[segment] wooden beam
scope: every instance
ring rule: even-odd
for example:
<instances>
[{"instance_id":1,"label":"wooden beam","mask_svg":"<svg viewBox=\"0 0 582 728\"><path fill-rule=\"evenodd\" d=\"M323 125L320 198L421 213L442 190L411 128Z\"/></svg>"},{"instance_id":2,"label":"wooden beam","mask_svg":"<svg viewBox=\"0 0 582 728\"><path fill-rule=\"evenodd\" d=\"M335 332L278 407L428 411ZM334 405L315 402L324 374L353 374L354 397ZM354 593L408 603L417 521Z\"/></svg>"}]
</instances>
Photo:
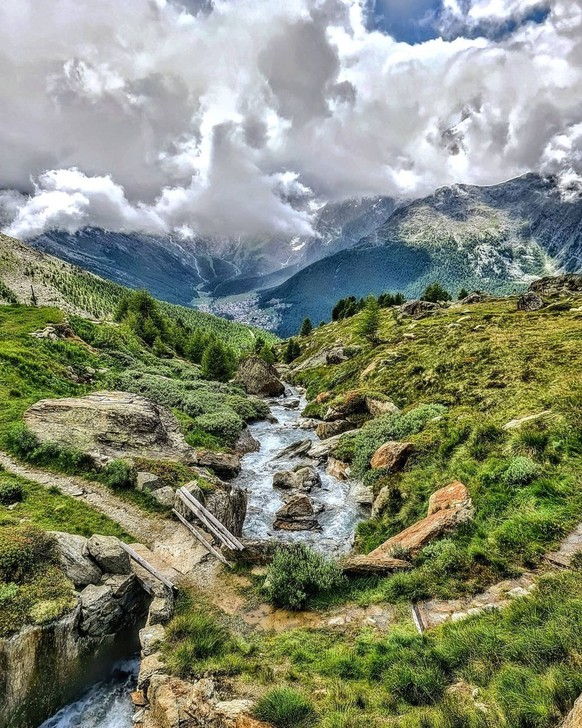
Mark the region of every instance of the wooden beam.
<instances>
[{"instance_id":1,"label":"wooden beam","mask_svg":"<svg viewBox=\"0 0 582 728\"><path fill-rule=\"evenodd\" d=\"M194 498L184 489L179 489L178 494L183 503L191 510L202 523L205 528L220 542L232 550L239 550L238 546L235 542L234 537L225 529L220 529L213 523L209 517L209 512Z\"/></svg>"},{"instance_id":2,"label":"wooden beam","mask_svg":"<svg viewBox=\"0 0 582 728\"><path fill-rule=\"evenodd\" d=\"M225 565L229 567L232 566L223 555L210 544L204 537L203 533L195 526L186 520L179 512L172 508L173 512L180 521L195 537L208 551Z\"/></svg>"},{"instance_id":3,"label":"wooden beam","mask_svg":"<svg viewBox=\"0 0 582 728\"><path fill-rule=\"evenodd\" d=\"M231 542L235 550L243 550L244 548L243 544L211 513L185 488L182 486L181 490L192 504L203 513L210 522L227 540Z\"/></svg>"},{"instance_id":4,"label":"wooden beam","mask_svg":"<svg viewBox=\"0 0 582 728\"><path fill-rule=\"evenodd\" d=\"M120 542L122 546L132 559L171 590L175 590L175 585L165 576L154 567L152 566L132 548L123 542Z\"/></svg>"}]
</instances>

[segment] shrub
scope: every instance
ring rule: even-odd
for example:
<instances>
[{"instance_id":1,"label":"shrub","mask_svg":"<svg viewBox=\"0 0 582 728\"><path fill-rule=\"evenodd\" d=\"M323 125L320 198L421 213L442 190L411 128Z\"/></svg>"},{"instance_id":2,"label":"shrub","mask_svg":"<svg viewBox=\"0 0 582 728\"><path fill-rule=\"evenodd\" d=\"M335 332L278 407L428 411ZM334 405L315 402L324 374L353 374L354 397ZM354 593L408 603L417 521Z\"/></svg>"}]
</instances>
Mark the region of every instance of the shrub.
<instances>
[{"instance_id":1,"label":"shrub","mask_svg":"<svg viewBox=\"0 0 582 728\"><path fill-rule=\"evenodd\" d=\"M0 480L0 504L5 505L10 505L22 500L23 492L21 484L15 481L4 481Z\"/></svg>"},{"instance_id":2,"label":"shrub","mask_svg":"<svg viewBox=\"0 0 582 728\"><path fill-rule=\"evenodd\" d=\"M218 340L211 340L204 351L201 362L201 371L202 375L205 379L225 382L231 378L234 372L235 362L233 352Z\"/></svg>"},{"instance_id":3,"label":"shrub","mask_svg":"<svg viewBox=\"0 0 582 728\"><path fill-rule=\"evenodd\" d=\"M241 432L244 426L243 420L234 412L227 410L219 410L214 412L201 415L195 418L195 424L205 431L222 439L229 444L234 444Z\"/></svg>"},{"instance_id":4,"label":"shrub","mask_svg":"<svg viewBox=\"0 0 582 728\"><path fill-rule=\"evenodd\" d=\"M18 423L10 427L5 437L6 447L18 456L25 458L31 454L39 445L39 441L35 434L30 431L23 423Z\"/></svg>"},{"instance_id":5,"label":"shrub","mask_svg":"<svg viewBox=\"0 0 582 728\"><path fill-rule=\"evenodd\" d=\"M195 672L197 662L222 655L227 651L231 641L228 631L211 615L196 610L185 612L173 618L167 627L165 651L170 669L181 677L185 677Z\"/></svg>"},{"instance_id":6,"label":"shrub","mask_svg":"<svg viewBox=\"0 0 582 728\"><path fill-rule=\"evenodd\" d=\"M0 581L21 583L37 570L42 568L46 563L55 563L57 558L54 541L52 537L37 527L27 525L23 526L9 526L3 527L0 533Z\"/></svg>"},{"instance_id":7,"label":"shrub","mask_svg":"<svg viewBox=\"0 0 582 728\"><path fill-rule=\"evenodd\" d=\"M130 488L134 486L136 481L136 474L135 467L127 461L120 459L116 459L109 462L102 471L102 480L108 485L113 488Z\"/></svg>"},{"instance_id":8,"label":"shrub","mask_svg":"<svg viewBox=\"0 0 582 728\"><path fill-rule=\"evenodd\" d=\"M428 285L422 295L421 300L435 303L443 301L450 301L452 297L451 297L450 293L443 288L439 282L435 282Z\"/></svg>"},{"instance_id":9,"label":"shrub","mask_svg":"<svg viewBox=\"0 0 582 728\"><path fill-rule=\"evenodd\" d=\"M270 566L264 588L268 597L275 605L295 610L301 610L310 598L321 592L328 591L341 584L343 577L337 564L310 549L305 544L297 543L277 550Z\"/></svg>"},{"instance_id":10,"label":"shrub","mask_svg":"<svg viewBox=\"0 0 582 728\"><path fill-rule=\"evenodd\" d=\"M259 699L255 708L255 716L260 720L268 722L277 728L300 728L304 726L312 726L315 721L315 712L310 702L299 692L289 687L279 687L271 690Z\"/></svg>"},{"instance_id":11,"label":"shrub","mask_svg":"<svg viewBox=\"0 0 582 728\"><path fill-rule=\"evenodd\" d=\"M518 456L511 460L503 475L504 482L508 485L515 486L519 486L526 485L536 478L540 474L541 470L538 464L526 457Z\"/></svg>"}]
</instances>

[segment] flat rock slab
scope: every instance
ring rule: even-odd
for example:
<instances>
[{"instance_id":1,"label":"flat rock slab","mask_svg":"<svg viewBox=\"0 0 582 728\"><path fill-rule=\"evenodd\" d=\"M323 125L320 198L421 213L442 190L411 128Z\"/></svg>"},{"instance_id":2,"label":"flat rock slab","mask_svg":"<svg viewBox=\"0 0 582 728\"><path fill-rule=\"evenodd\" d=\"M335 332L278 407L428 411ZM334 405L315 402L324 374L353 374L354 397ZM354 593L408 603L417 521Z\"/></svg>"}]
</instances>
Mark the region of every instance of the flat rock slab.
<instances>
[{"instance_id":1,"label":"flat rock slab","mask_svg":"<svg viewBox=\"0 0 582 728\"><path fill-rule=\"evenodd\" d=\"M548 553L545 557L546 561L559 566L568 568L574 555L582 552L582 522L574 531L561 542L560 546L556 551Z\"/></svg>"}]
</instances>

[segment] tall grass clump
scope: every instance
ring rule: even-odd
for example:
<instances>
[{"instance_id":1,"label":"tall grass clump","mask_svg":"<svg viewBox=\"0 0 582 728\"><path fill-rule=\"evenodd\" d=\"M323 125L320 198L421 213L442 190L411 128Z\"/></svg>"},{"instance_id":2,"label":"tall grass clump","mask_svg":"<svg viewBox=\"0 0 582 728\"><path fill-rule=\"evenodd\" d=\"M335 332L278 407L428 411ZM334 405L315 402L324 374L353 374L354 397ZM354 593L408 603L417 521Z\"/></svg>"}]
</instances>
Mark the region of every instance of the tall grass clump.
<instances>
[{"instance_id":1,"label":"tall grass clump","mask_svg":"<svg viewBox=\"0 0 582 728\"><path fill-rule=\"evenodd\" d=\"M268 722L277 728L309 728L315 724L315 711L310 702L298 691L289 687L278 687L272 689L259 699L254 712L256 717L260 720Z\"/></svg>"}]
</instances>

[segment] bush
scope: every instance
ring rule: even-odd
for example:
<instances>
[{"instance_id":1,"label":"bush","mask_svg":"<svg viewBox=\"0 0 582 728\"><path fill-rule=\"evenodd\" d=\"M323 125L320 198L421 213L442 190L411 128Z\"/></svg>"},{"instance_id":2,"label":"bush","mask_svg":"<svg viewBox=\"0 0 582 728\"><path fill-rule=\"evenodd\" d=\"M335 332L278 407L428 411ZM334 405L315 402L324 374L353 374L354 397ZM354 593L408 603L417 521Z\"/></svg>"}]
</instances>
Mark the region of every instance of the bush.
<instances>
[{"instance_id":1,"label":"bush","mask_svg":"<svg viewBox=\"0 0 582 728\"><path fill-rule=\"evenodd\" d=\"M23 423L17 423L9 428L5 438L6 447L15 454L21 457L25 458L31 454L40 444L38 439Z\"/></svg>"},{"instance_id":2,"label":"bush","mask_svg":"<svg viewBox=\"0 0 582 728\"><path fill-rule=\"evenodd\" d=\"M261 697L257 703L254 712L256 717L260 720L268 722L277 728L298 728L312 726L315 721L315 712L310 702L300 692L288 687L279 687L271 690Z\"/></svg>"},{"instance_id":3,"label":"bush","mask_svg":"<svg viewBox=\"0 0 582 728\"><path fill-rule=\"evenodd\" d=\"M48 563L56 563L57 555L53 538L37 527L28 525L24 526L9 526L3 527L0 533L0 581L22 583L32 574L41 569Z\"/></svg>"},{"instance_id":4,"label":"bush","mask_svg":"<svg viewBox=\"0 0 582 728\"><path fill-rule=\"evenodd\" d=\"M166 633L165 652L171 671L183 677L196 673L196 662L223 655L227 651L231 641L228 631L211 615L194 610L179 614L169 623Z\"/></svg>"},{"instance_id":5,"label":"bush","mask_svg":"<svg viewBox=\"0 0 582 728\"><path fill-rule=\"evenodd\" d=\"M264 589L268 597L275 605L295 610L301 610L310 598L321 592L328 591L340 585L343 581L343 577L337 564L326 559L303 544L299 543L279 548L276 552L268 571Z\"/></svg>"},{"instance_id":6,"label":"bush","mask_svg":"<svg viewBox=\"0 0 582 728\"><path fill-rule=\"evenodd\" d=\"M511 460L503 475L504 482L508 485L515 486L521 486L526 485L540 475L541 470L538 464L526 457L518 456Z\"/></svg>"},{"instance_id":7,"label":"bush","mask_svg":"<svg viewBox=\"0 0 582 728\"><path fill-rule=\"evenodd\" d=\"M129 488L134 487L136 480L136 474L135 467L125 460L117 459L109 462L102 471L102 479L107 485L113 488Z\"/></svg>"},{"instance_id":8,"label":"bush","mask_svg":"<svg viewBox=\"0 0 582 728\"><path fill-rule=\"evenodd\" d=\"M201 415L195 418L195 424L202 429L232 445L236 441L244 426L243 420L234 412L227 410L219 410L214 412Z\"/></svg>"},{"instance_id":9,"label":"bush","mask_svg":"<svg viewBox=\"0 0 582 728\"><path fill-rule=\"evenodd\" d=\"M0 480L0 504L5 505L9 505L21 501L23 496L23 492L21 484L14 481L4 481Z\"/></svg>"}]
</instances>

